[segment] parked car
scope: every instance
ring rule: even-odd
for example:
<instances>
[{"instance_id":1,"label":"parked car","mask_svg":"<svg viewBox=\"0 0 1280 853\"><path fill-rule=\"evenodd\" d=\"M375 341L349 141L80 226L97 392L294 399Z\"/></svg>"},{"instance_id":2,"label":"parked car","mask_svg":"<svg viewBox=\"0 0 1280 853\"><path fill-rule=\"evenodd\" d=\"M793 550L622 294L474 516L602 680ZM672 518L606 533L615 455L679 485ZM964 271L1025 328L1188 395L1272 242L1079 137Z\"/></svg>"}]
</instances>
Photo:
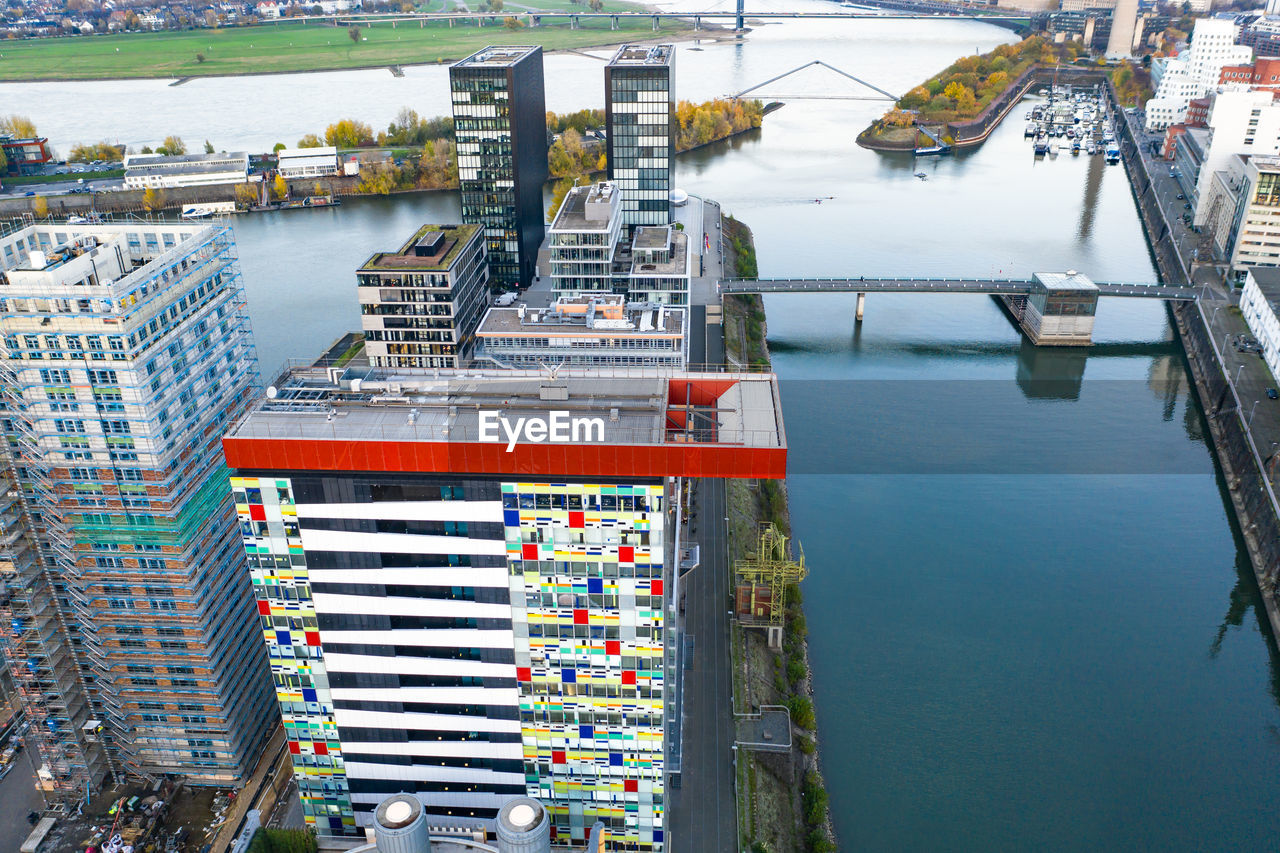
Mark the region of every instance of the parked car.
<instances>
[{"instance_id":1,"label":"parked car","mask_svg":"<svg viewBox=\"0 0 1280 853\"><path fill-rule=\"evenodd\" d=\"M1186 198L1185 194L1177 194L1176 198L1179 200L1185 200Z\"/></svg>"},{"instance_id":2,"label":"parked car","mask_svg":"<svg viewBox=\"0 0 1280 853\"><path fill-rule=\"evenodd\" d=\"M26 197L32 197L36 195L36 191L28 191L24 194L25 196Z\"/></svg>"},{"instance_id":3,"label":"parked car","mask_svg":"<svg viewBox=\"0 0 1280 853\"><path fill-rule=\"evenodd\" d=\"M1266 393L1268 398L1273 400L1280 399L1280 395L1275 388L1270 387L1266 389Z\"/></svg>"},{"instance_id":4,"label":"parked car","mask_svg":"<svg viewBox=\"0 0 1280 853\"><path fill-rule=\"evenodd\" d=\"M1192 210L1192 206L1189 202L1185 204L1184 205L1184 209L1188 210Z\"/></svg>"}]
</instances>

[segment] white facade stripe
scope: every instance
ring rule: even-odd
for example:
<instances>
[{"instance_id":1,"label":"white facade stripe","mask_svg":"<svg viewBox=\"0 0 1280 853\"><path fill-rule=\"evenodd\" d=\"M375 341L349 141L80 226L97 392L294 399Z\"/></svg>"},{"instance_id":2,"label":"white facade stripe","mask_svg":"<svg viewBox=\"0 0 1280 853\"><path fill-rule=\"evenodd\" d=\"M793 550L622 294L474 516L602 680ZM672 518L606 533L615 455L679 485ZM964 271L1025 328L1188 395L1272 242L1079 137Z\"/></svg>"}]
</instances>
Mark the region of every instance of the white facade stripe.
<instances>
[{"instance_id":1,"label":"white facade stripe","mask_svg":"<svg viewBox=\"0 0 1280 853\"><path fill-rule=\"evenodd\" d=\"M377 701L396 702L518 706L519 698L516 688L453 687L401 687L397 688L331 688L333 700Z\"/></svg>"},{"instance_id":2,"label":"white facade stripe","mask_svg":"<svg viewBox=\"0 0 1280 853\"><path fill-rule=\"evenodd\" d=\"M363 762L345 762L349 778L376 779L410 781L455 781L480 784L525 786L524 773L503 773L485 769L430 766L387 765Z\"/></svg>"},{"instance_id":3,"label":"white facade stripe","mask_svg":"<svg viewBox=\"0 0 1280 853\"><path fill-rule=\"evenodd\" d=\"M411 568L353 569L309 569L310 580L314 583L362 583L392 585L435 586L463 586L493 588L506 588L509 584L508 571L502 567L415 567Z\"/></svg>"},{"instance_id":4,"label":"white facade stripe","mask_svg":"<svg viewBox=\"0 0 1280 853\"><path fill-rule=\"evenodd\" d=\"M300 504L296 507L298 518L357 519L406 520L503 522L502 501L457 501L392 501L364 503Z\"/></svg>"},{"instance_id":5,"label":"white facade stripe","mask_svg":"<svg viewBox=\"0 0 1280 853\"><path fill-rule=\"evenodd\" d=\"M467 715L383 712L353 710L338 708L334 712L337 725L344 728L385 728L409 730L476 731L520 733L522 724L517 720L499 720ZM387 744L379 744L380 749Z\"/></svg>"},{"instance_id":6,"label":"white facade stripe","mask_svg":"<svg viewBox=\"0 0 1280 853\"><path fill-rule=\"evenodd\" d=\"M468 757L523 760L523 747L521 743L494 743L475 741L412 741L391 743L381 742L343 742L344 755L378 755L444 757Z\"/></svg>"},{"instance_id":7,"label":"white facade stripe","mask_svg":"<svg viewBox=\"0 0 1280 853\"><path fill-rule=\"evenodd\" d=\"M512 629L483 630L477 629L401 629L397 630L322 630L322 641L332 643L355 643L405 645L454 648L512 648L514 642Z\"/></svg>"},{"instance_id":8,"label":"white facade stripe","mask_svg":"<svg viewBox=\"0 0 1280 853\"><path fill-rule=\"evenodd\" d=\"M399 657L334 653L325 653L325 659L329 672L366 673L386 673L420 675L458 675L463 676L516 678L516 672L514 664L490 663L462 660L427 658L403 656Z\"/></svg>"},{"instance_id":9,"label":"white facade stripe","mask_svg":"<svg viewBox=\"0 0 1280 853\"><path fill-rule=\"evenodd\" d=\"M314 597L317 606L322 612L365 615L402 615L419 617L511 619L511 607L506 604L492 604L469 601L407 597L379 597L356 595L344 595L320 592L315 592Z\"/></svg>"},{"instance_id":10,"label":"white facade stripe","mask_svg":"<svg viewBox=\"0 0 1280 853\"><path fill-rule=\"evenodd\" d=\"M307 552L320 551L366 553L398 553L413 554L506 556L506 543L500 539L481 539L459 536L445 536L381 533L362 533L356 532L304 529L300 530L303 547Z\"/></svg>"}]
</instances>

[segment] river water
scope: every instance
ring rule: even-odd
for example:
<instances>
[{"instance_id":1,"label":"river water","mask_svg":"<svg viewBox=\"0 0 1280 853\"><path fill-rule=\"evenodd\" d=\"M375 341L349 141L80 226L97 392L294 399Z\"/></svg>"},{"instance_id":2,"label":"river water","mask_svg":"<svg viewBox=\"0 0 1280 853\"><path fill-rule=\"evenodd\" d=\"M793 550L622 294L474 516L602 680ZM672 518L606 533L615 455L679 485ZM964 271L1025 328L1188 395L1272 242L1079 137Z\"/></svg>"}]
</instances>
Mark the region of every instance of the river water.
<instances>
[{"instance_id":1,"label":"river water","mask_svg":"<svg viewBox=\"0 0 1280 853\"><path fill-rule=\"evenodd\" d=\"M769 334L792 448L791 507L811 573L804 586L825 771L842 850L1270 849L1280 828L1280 670L1237 530L1229 515L1182 356L1161 303L1107 298L1100 306L1093 350L1066 352L1028 348L993 301L981 296L873 295L862 328L854 329L852 296L769 297ZM1008 275L1076 268L1100 280L1152 281L1155 277L1122 170L1085 157L1035 161L1021 137L1021 110L977 151L926 164L861 150L852 139L883 104L849 100L789 100L758 132L680 158L677 184L716 199L755 230L761 276ZM340 113L383 125L401 104L431 115L446 108L443 70L421 67L399 80L377 71L195 82L174 89L150 82L0 86L0 103L19 104L56 140L110 137L141 143L172 133L232 146L262 147L321 127ZM348 201L341 209L243 217L235 226L264 371L288 357L309 357L358 323L352 270L373 251L396 246L418 223L458 219L456 195L436 194ZM745 45L683 45L677 61L682 98L734 93L816 57L892 91L903 91L960 55L1010 39L1003 30L970 22L880 22L769 25L754 32ZM602 100L598 61L565 55L548 59L550 109L598 106ZM761 90L762 97L850 93L856 88L828 72L811 69Z\"/></svg>"}]
</instances>

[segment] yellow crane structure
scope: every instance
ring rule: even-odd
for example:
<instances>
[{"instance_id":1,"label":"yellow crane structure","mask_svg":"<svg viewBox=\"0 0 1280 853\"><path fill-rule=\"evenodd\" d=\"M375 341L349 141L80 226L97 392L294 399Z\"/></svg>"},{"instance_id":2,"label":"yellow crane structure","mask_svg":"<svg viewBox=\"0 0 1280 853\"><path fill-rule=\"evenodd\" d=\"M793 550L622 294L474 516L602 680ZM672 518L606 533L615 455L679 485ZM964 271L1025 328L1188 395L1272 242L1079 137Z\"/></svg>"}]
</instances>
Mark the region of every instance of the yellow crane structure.
<instances>
[{"instance_id":1,"label":"yellow crane structure","mask_svg":"<svg viewBox=\"0 0 1280 853\"><path fill-rule=\"evenodd\" d=\"M736 561L734 569L735 577L735 614L743 626L766 628L770 646L780 647L785 623L785 595L788 584L799 583L807 576L803 552L797 543L798 559L791 559L787 545L789 539L771 522L761 522L757 530L757 545L754 553Z\"/></svg>"}]
</instances>

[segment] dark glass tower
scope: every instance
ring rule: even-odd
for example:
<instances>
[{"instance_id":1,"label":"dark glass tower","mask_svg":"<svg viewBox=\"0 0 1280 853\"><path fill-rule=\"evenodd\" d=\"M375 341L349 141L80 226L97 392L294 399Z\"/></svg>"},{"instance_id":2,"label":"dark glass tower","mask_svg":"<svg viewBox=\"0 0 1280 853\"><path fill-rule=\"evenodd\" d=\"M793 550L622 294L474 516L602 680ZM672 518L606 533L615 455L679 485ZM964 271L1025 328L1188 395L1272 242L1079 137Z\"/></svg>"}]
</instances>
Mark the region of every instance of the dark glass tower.
<instances>
[{"instance_id":1,"label":"dark glass tower","mask_svg":"<svg viewBox=\"0 0 1280 853\"><path fill-rule=\"evenodd\" d=\"M667 225L669 220L670 171L675 152L673 77L674 46L669 44L655 45L623 45L605 68L608 177L620 187L622 203L622 221L629 229L639 225Z\"/></svg>"},{"instance_id":2,"label":"dark glass tower","mask_svg":"<svg viewBox=\"0 0 1280 853\"><path fill-rule=\"evenodd\" d=\"M548 177L546 128L542 57L540 47L490 46L450 67L450 79L464 223L483 225L487 241L491 284L501 289L529 286L534 275L538 250L545 232L542 187Z\"/></svg>"}]
</instances>

